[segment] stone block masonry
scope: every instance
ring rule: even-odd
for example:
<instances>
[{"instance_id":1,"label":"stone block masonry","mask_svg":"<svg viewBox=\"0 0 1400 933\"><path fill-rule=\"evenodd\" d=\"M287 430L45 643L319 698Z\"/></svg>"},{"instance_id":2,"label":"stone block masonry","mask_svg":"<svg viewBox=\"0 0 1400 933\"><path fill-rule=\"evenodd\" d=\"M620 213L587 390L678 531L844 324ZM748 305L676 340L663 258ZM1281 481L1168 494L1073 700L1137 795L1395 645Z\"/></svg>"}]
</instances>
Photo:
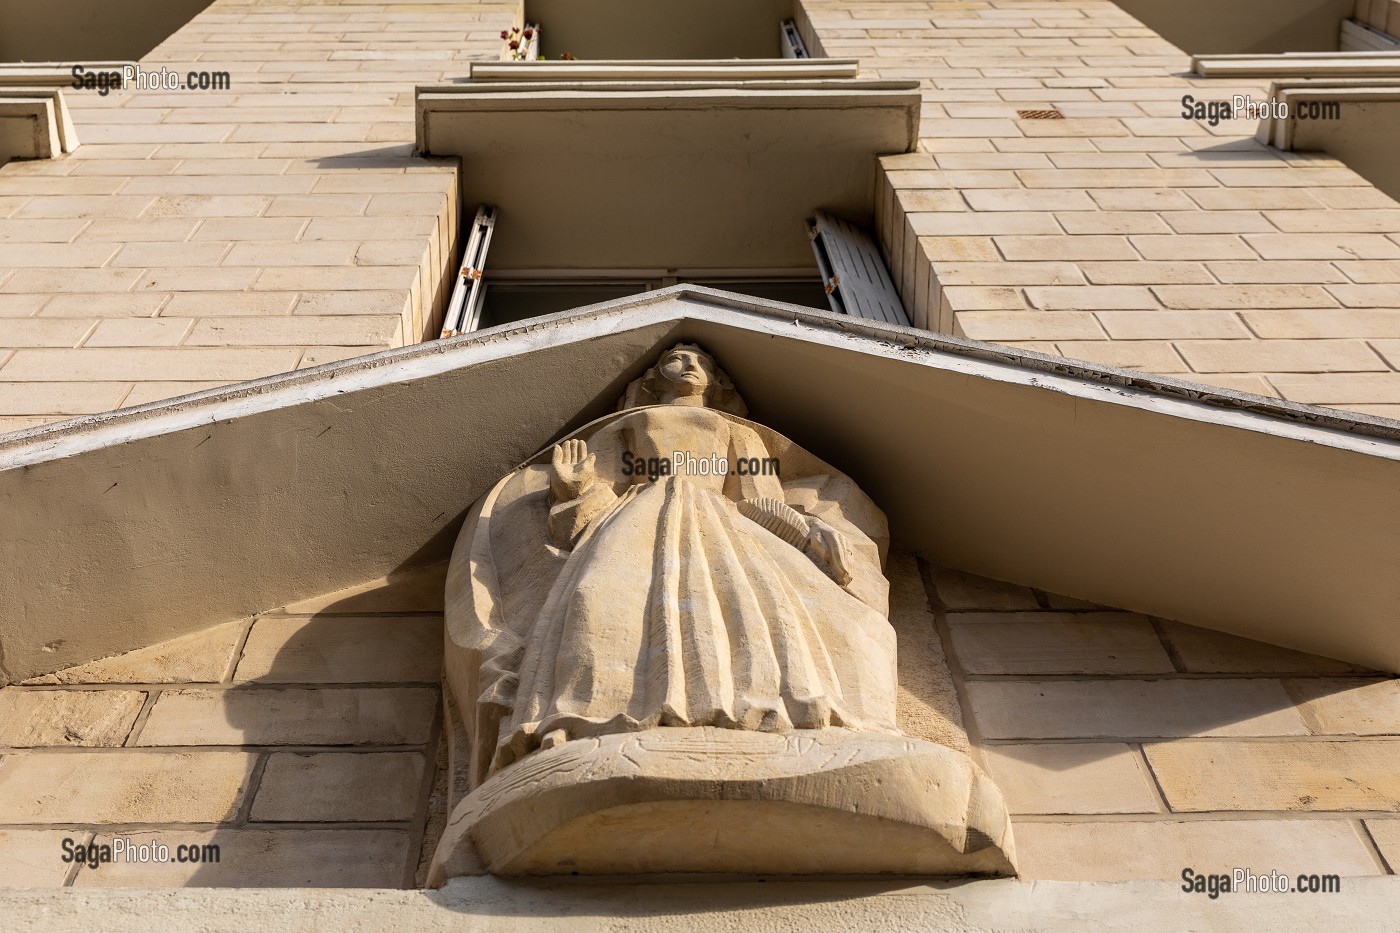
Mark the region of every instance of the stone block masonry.
<instances>
[{"instance_id":1,"label":"stone block masonry","mask_svg":"<svg viewBox=\"0 0 1400 933\"><path fill-rule=\"evenodd\" d=\"M1214 385L1393 417L1400 416L1400 370L1388 352L1400 299L1400 205L1326 153L1279 152L1254 141L1255 121L1225 120L1214 126L1181 118L1183 95L1209 100L1267 96L1267 79L1209 80L1189 76L1189 58L1107 0L987 0L886 3L808 0L803 6L825 54L860 57L863 75L920 80L924 102L920 152L884 158L877 210L880 237L896 283L918 327ZM1065 119L1025 119L1018 112L1053 109ZM1367 6L1372 19L1390 2Z\"/></svg>"},{"instance_id":2,"label":"stone block masonry","mask_svg":"<svg viewBox=\"0 0 1400 933\"><path fill-rule=\"evenodd\" d=\"M1227 120L1214 127L1181 118L1181 98L1265 97L1267 80L1193 79L1187 56L1106 0L803 0L802 20L820 53L859 57L865 77L920 80L924 102L919 152L886 158L877 181L877 229L896 283L918 326L1070 357L1377 415L1400 416L1396 315L1400 313L1400 204L1324 153L1284 153L1255 143L1253 122ZM0 168L0 432L410 344L431 335L446 295L458 224L456 165L412 156L413 87L461 77L471 60L493 60L516 5L502 0L354 3L218 0L148 55L142 66L229 71L229 89L68 95L83 146L69 158ZM1025 119L1019 111L1053 110L1065 119ZM1395 3L1366 4L1367 22Z\"/></svg>"},{"instance_id":3,"label":"stone block masonry","mask_svg":"<svg viewBox=\"0 0 1400 933\"><path fill-rule=\"evenodd\" d=\"M1246 866L1257 873L1375 875L1393 871L1400 830L1400 693L1397 682L1342 662L926 565L924 573L939 630L945 639L974 752L1007 796L1023 877L1038 880L1152 880L1178 883L1183 867L1209 874Z\"/></svg>"},{"instance_id":4,"label":"stone block masonry","mask_svg":"<svg viewBox=\"0 0 1400 933\"><path fill-rule=\"evenodd\" d=\"M494 58L515 5L503 2L321 3L218 0L142 59L142 68L228 72L227 90L137 90L67 94L84 145L69 159L7 164L0 172L0 432L164 398L408 344L436 335L457 247L457 164L413 155L413 87L461 76L471 58Z\"/></svg>"},{"instance_id":5,"label":"stone block masonry","mask_svg":"<svg viewBox=\"0 0 1400 933\"><path fill-rule=\"evenodd\" d=\"M893 617L901 648L900 724L912 734L968 749L1000 786L1011 810L1023 876L1033 880L1175 880L1182 869L1361 875L1386 875L1400 854L1400 682L1348 664L932 566L897 548L891 558ZM447 816L449 773L440 749L438 673L444 567L441 563L0 690L0 865L17 866L0 883L27 886L413 886ZM222 850L218 865L116 865L90 870L59 862L62 839L109 841L116 835L170 845L216 843ZM952 690L930 692L921 675L946 663Z\"/></svg>"},{"instance_id":6,"label":"stone block masonry","mask_svg":"<svg viewBox=\"0 0 1400 933\"><path fill-rule=\"evenodd\" d=\"M427 827L431 800L444 800L439 755L443 566L439 564L121 655L0 689L0 864L17 868L0 876L0 885L94 887L251 886L412 887L423 851L435 844L437 829ZM197 864L116 862L93 869L62 860L64 838L73 845L110 844L117 835L137 844L219 846L219 861Z\"/></svg>"}]
</instances>

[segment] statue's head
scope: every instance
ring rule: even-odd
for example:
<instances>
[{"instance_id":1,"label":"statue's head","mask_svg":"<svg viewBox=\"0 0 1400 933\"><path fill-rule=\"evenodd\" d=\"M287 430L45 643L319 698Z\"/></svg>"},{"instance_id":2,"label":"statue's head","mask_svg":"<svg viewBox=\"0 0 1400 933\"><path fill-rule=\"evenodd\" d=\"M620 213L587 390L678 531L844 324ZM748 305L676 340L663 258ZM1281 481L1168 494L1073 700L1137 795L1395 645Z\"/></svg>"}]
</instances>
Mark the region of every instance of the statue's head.
<instances>
[{"instance_id":1,"label":"statue's head","mask_svg":"<svg viewBox=\"0 0 1400 933\"><path fill-rule=\"evenodd\" d=\"M620 409L661 404L693 405L710 407L743 417L747 414L747 409L728 376L720 369L713 357L696 344L680 343L664 352L655 366L630 384L619 405Z\"/></svg>"}]
</instances>

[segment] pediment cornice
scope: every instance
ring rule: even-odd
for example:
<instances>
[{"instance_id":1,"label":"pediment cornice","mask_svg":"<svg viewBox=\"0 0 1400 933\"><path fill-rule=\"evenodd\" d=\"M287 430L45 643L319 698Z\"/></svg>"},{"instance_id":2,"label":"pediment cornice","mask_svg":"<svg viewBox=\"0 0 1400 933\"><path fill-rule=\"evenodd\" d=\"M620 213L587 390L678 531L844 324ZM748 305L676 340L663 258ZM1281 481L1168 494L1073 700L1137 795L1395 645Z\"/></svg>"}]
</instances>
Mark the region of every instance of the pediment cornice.
<instances>
[{"instance_id":1,"label":"pediment cornice","mask_svg":"<svg viewBox=\"0 0 1400 933\"><path fill-rule=\"evenodd\" d=\"M750 402L753 416L854 476L888 514L893 536L943 565L1381 668L1400 670L1400 640L1393 627L1400 590L1400 427L1396 423L1033 354L689 286L648 295L24 432L0 442L0 496L7 518L0 530L3 673L11 681L130 649L444 557L463 511L505 472L563 434L610 410L627 382L678 339L699 342L718 357Z\"/></svg>"}]
</instances>

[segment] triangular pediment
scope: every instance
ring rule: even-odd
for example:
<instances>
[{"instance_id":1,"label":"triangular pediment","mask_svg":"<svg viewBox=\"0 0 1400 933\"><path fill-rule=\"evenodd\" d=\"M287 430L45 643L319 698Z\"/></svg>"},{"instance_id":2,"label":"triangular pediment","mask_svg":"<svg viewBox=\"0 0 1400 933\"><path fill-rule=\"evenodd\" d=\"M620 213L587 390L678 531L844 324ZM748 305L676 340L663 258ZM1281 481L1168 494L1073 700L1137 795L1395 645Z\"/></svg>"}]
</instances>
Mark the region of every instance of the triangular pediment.
<instances>
[{"instance_id":1,"label":"triangular pediment","mask_svg":"<svg viewBox=\"0 0 1400 933\"><path fill-rule=\"evenodd\" d=\"M892 536L940 565L1393 671L1400 668L1400 641L1392 626L1400 603L1400 440L1389 422L1060 360L695 287L684 286L541 319L24 432L0 444L0 550L4 680L17 680L135 648L446 557L464 510L508 470L566 432L611 410L626 384L677 340L697 341L716 355L747 399L753 419L778 430L852 476L888 514Z\"/></svg>"}]
</instances>

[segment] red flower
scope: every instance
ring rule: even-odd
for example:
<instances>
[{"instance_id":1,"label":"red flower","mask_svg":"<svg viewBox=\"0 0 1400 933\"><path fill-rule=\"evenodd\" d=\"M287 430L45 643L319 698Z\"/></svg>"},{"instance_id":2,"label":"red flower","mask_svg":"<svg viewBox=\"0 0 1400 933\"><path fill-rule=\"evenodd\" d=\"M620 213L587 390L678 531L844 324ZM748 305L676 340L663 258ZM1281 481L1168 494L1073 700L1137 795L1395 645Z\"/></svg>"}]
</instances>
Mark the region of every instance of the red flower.
<instances>
[{"instance_id":1,"label":"red flower","mask_svg":"<svg viewBox=\"0 0 1400 933\"><path fill-rule=\"evenodd\" d=\"M533 29L528 28L525 29L523 34L525 39L529 39L533 38L534 33Z\"/></svg>"},{"instance_id":2,"label":"red flower","mask_svg":"<svg viewBox=\"0 0 1400 933\"><path fill-rule=\"evenodd\" d=\"M517 40L511 40L509 43L509 48L513 50L519 48L520 42Z\"/></svg>"},{"instance_id":3,"label":"red flower","mask_svg":"<svg viewBox=\"0 0 1400 933\"><path fill-rule=\"evenodd\" d=\"M499 34L502 40L509 38L509 32L504 30Z\"/></svg>"}]
</instances>

